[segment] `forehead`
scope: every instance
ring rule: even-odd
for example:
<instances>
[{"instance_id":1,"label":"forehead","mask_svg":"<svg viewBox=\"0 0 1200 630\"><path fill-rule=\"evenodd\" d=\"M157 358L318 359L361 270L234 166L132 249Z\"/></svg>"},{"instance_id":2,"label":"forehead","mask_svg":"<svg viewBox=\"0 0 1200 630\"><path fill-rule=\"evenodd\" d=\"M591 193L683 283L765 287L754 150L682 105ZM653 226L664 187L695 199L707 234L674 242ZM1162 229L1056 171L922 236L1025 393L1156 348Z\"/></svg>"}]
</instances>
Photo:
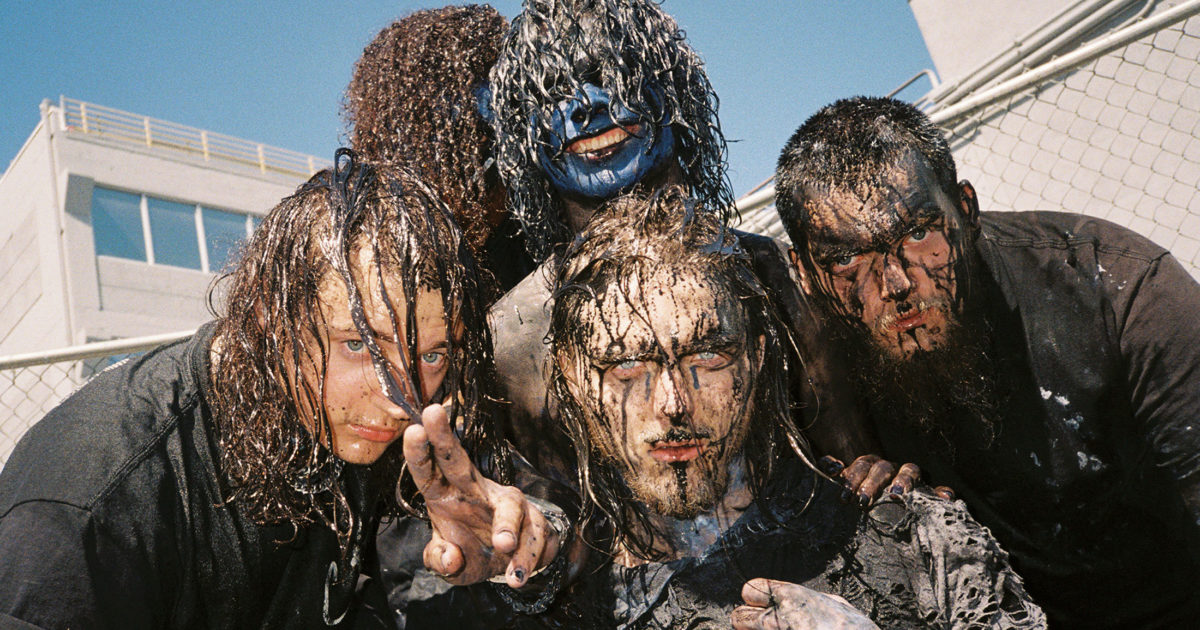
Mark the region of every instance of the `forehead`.
<instances>
[{"instance_id":1,"label":"forehead","mask_svg":"<svg viewBox=\"0 0 1200 630\"><path fill-rule=\"evenodd\" d=\"M370 247L360 246L352 250L350 259L351 271L362 299L363 310L369 325L378 335L390 337L393 332L392 316L388 308L389 301L401 328L405 325L408 298L404 290L404 278L400 270L385 266L381 271L376 265L376 259ZM321 281L318 300L327 325L332 329L350 331L355 330L347 287L340 276L331 270ZM415 303L415 314L418 335L423 338L429 335L445 334L444 310L440 290L421 286L418 281ZM387 302L383 301L386 290Z\"/></svg>"},{"instance_id":2,"label":"forehead","mask_svg":"<svg viewBox=\"0 0 1200 630\"><path fill-rule=\"evenodd\" d=\"M872 177L867 175L858 185L839 186L819 190L808 186L804 191L804 209L808 219L809 242L816 248L825 245L868 246L882 239L894 238L904 233L914 225L953 211L953 206L925 160L911 153Z\"/></svg>"},{"instance_id":3,"label":"forehead","mask_svg":"<svg viewBox=\"0 0 1200 630\"><path fill-rule=\"evenodd\" d=\"M595 358L614 358L659 350L669 352L685 351L699 344L734 342L744 338L745 315L738 302L723 283L714 280L703 272L683 269L660 269L649 273L629 275L624 282L611 284L598 294L597 300L586 304L581 313L581 321L589 322L590 332L585 339L585 352Z\"/></svg>"}]
</instances>

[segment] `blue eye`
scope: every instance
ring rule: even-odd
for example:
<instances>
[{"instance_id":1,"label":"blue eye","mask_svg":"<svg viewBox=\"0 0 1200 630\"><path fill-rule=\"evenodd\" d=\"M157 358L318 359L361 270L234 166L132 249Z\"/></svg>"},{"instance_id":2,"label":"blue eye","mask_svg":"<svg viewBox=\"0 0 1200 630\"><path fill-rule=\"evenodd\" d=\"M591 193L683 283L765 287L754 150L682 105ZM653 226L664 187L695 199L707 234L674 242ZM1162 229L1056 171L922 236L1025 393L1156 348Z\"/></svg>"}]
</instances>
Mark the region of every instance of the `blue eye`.
<instances>
[{"instance_id":1,"label":"blue eye","mask_svg":"<svg viewBox=\"0 0 1200 630\"><path fill-rule=\"evenodd\" d=\"M625 370L629 370L633 369L637 367L639 362L634 359L629 359L617 364L617 368Z\"/></svg>"},{"instance_id":2,"label":"blue eye","mask_svg":"<svg viewBox=\"0 0 1200 630\"><path fill-rule=\"evenodd\" d=\"M344 342L346 349L353 353L358 353L362 352L365 348L365 343L360 339L352 339Z\"/></svg>"},{"instance_id":3,"label":"blue eye","mask_svg":"<svg viewBox=\"0 0 1200 630\"><path fill-rule=\"evenodd\" d=\"M445 354L441 352L428 352L420 355L420 358L423 363L427 365L437 365L445 358Z\"/></svg>"},{"instance_id":4,"label":"blue eye","mask_svg":"<svg viewBox=\"0 0 1200 630\"><path fill-rule=\"evenodd\" d=\"M919 242L925 239L928 235L928 231L924 228L919 228L914 230L909 234L909 238L910 242Z\"/></svg>"},{"instance_id":5,"label":"blue eye","mask_svg":"<svg viewBox=\"0 0 1200 630\"><path fill-rule=\"evenodd\" d=\"M706 361L714 359L718 357L717 353L710 351L702 351L704 352L699 352L694 355L696 358L702 361Z\"/></svg>"}]
</instances>

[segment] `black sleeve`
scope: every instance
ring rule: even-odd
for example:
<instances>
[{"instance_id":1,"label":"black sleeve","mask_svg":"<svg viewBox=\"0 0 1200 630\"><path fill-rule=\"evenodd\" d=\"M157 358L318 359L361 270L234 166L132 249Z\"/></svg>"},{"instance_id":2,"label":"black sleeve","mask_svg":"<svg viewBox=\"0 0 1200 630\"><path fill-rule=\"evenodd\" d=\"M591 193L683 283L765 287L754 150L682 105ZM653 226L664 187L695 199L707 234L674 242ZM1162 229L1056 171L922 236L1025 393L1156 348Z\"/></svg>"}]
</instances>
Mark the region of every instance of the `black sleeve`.
<instances>
[{"instance_id":1,"label":"black sleeve","mask_svg":"<svg viewBox=\"0 0 1200 630\"><path fill-rule=\"evenodd\" d=\"M1138 426L1146 437L1156 465L1169 472L1192 516L1193 525L1200 517L1200 286L1171 255L1165 255L1149 262L1143 274L1111 281L1109 289L1116 303L1122 356L1126 366L1132 406ZM1128 257L1115 257L1105 265L1132 264Z\"/></svg>"},{"instance_id":2,"label":"black sleeve","mask_svg":"<svg viewBox=\"0 0 1200 630\"><path fill-rule=\"evenodd\" d=\"M131 533L127 536L113 535L87 511L67 504L45 501L32 501L18 504L0 518L0 618L6 627L16 618L37 627L111 628L158 627L166 621L166 600L161 581L155 578L144 554L130 552Z\"/></svg>"}]
</instances>

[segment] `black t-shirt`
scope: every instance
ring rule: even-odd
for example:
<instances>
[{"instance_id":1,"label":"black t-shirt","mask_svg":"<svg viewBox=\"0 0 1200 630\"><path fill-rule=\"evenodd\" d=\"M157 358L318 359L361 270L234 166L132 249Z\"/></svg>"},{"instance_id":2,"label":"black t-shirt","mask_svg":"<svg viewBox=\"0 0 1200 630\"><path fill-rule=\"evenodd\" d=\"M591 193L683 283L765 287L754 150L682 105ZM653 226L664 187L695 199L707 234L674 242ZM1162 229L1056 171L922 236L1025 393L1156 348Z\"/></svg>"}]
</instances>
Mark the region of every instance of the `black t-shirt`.
<instances>
[{"instance_id":1,"label":"black t-shirt","mask_svg":"<svg viewBox=\"0 0 1200 630\"><path fill-rule=\"evenodd\" d=\"M1047 610L1053 627L1193 627L1200 615L1200 556L1195 545L1200 504L1200 310L1200 287L1165 250L1122 228L1097 219L1061 213L984 213L977 251L987 270L980 289L993 333L993 356L1002 403L997 435L993 441L958 439L953 454L931 452L928 439L914 430L880 423L877 428L889 459L919 463L932 483L952 485L974 514L1008 550L1032 597Z\"/></svg>"},{"instance_id":2,"label":"black t-shirt","mask_svg":"<svg viewBox=\"0 0 1200 630\"><path fill-rule=\"evenodd\" d=\"M345 465L340 479L358 524L346 554L328 527L257 526L222 497L214 423L207 402L210 324L193 338L159 348L104 371L57 407L23 437L0 475L0 625L24 627L122 628L391 627L387 613L362 606L364 576L377 574L372 547L379 503L364 468Z\"/></svg>"}]
</instances>

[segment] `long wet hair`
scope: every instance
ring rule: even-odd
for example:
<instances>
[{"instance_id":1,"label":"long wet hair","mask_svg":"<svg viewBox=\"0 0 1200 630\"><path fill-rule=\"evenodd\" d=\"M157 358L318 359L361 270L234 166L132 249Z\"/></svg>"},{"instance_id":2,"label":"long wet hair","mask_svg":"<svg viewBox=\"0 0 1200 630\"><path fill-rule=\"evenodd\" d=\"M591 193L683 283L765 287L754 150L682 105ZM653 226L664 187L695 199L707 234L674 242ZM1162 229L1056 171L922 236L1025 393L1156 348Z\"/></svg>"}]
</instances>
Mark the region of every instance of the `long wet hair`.
<instances>
[{"instance_id":1,"label":"long wet hair","mask_svg":"<svg viewBox=\"0 0 1200 630\"><path fill-rule=\"evenodd\" d=\"M236 267L225 279L224 313L215 330L212 399L228 501L235 503L257 523L326 524L344 539L355 525L340 479L343 463L331 450L331 430L323 395L327 361L321 298L321 287L345 287L353 320L371 356L383 392L416 419L425 405L450 399L450 418L468 450L502 479L508 479L508 465L489 397L493 381L490 337L476 286L474 263L446 206L412 172L398 166L383 167L357 161L351 151L338 151L335 167L316 174L266 216L247 244ZM440 291L445 321L449 334L449 366L441 389L429 400L423 400L419 369L409 358L417 357L416 298L420 289ZM410 476L398 486L405 465L399 440L369 469L381 487L388 515L418 501ZM392 340L401 350L401 365L393 365L383 354L363 312L363 280L375 277L392 320ZM361 269L351 262L359 248L370 248L375 268ZM383 278L400 278L403 295L388 295Z\"/></svg>"},{"instance_id":2,"label":"long wet hair","mask_svg":"<svg viewBox=\"0 0 1200 630\"><path fill-rule=\"evenodd\" d=\"M488 73L496 62L507 27L505 19L491 6L474 4L418 11L381 29L357 62L343 102L343 115L350 132L351 146L364 158L375 161L398 161L417 171L450 208L477 260L482 261L484 243L505 215L505 194L490 160L493 148L492 128L477 108L477 91L486 83Z\"/></svg>"},{"instance_id":3,"label":"long wet hair","mask_svg":"<svg viewBox=\"0 0 1200 630\"><path fill-rule=\"evenodd\" d=\"M588 81L608 90L612 101L643 117L648 134L656 137L667 124L674 125L676 158L683 172L683 181L693 195L710 201L709 210L727 218L733 210L731 186L726 175L727 149L717 116L718 100L709 82L700 57L687 45L683 31L656 3L646 0L526 0L522 13L516 17L491 75L493 109L496 117L496 156L501 177L509 191L509 206L523 228L530 254L538 261L546 259L555 245L570 242L571 232L564 220L561 207L540 163L539 150L549 150L552 127L551 111L559 101L573 96ZM579 67L590 61L589 70L581 77Z\"/></svg>"},{"instance_id":4,"label":"long wet hair","mask_svg":"<svg viewBox=\"0 0 1200 630\"><path fill-rule=\"evenodd\" d=\"M883 178L914 152L929 165L938 185L957 206L962 196L951 151L940 129L923 113L912 105L895 99L861 96L838 101L821 109L800 126L781 151L776 173L776 208L815 289L820 306L842 323L849 315L833 293L810 255L808 232L813 218L808 209L809 195L820 195L837 189L858 190L884 187ZM946 225L957 259L955 277L962 280L955 295L960 307L969 292L971 257L964 247L971 235L960 217L950 216Z\"/></svg>"},{"instance_id":5,"label":"long wet hair","mask_svg":"<svg viewBox=\"0 0 1200 630\"><path fill-rule=\"evenodd\" d=\"M588 360L584 347L595 329L605 323L582 317L589 305L599 309L604 295L615 287L627 287L632 278L645 279L661 271L680 274L703 272L707 280L725 287L746 318L746 349L752 365L761 364L751 394L750 424L743 448L751 490L756 498L768 481L779 457L790 450L811 463L808 444L795 423L787 386L787 366L783 347L788 335L736 235L678 186L670 186L648 196L630 195L614 200L601 209L567 249L557 268L549 337L552 361L551 392L559 412L559 419L574 444L578 465L579 486L584 496L583 520L603 515L614 528L614 549L627 548L647 560L661 555L652 547L656 532L645 506L637 501L623 480L620 468L597 449L588 432L588 418L600 413L597 400L581 400L571 391L564 366ZM761 350L753 339L764 338Z\"/></svg>"}]
</instances>

